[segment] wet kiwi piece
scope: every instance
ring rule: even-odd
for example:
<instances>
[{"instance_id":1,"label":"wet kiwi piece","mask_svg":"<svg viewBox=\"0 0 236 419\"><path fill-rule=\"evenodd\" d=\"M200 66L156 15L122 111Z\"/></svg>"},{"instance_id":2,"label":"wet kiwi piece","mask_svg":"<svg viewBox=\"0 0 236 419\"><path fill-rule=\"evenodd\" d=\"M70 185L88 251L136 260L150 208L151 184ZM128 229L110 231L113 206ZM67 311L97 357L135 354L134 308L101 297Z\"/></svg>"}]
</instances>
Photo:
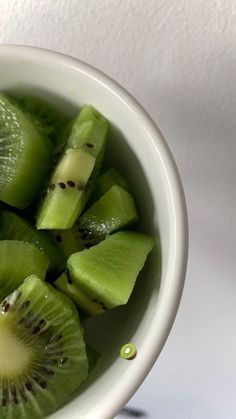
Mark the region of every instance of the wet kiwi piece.
<instances>
[{"instance_id":1,"label":"wet kiwi piece","mask_svg":"<svg viewBox=\"0 0 236 419\"><path fill-rule=\"evenodd\" d=\"M25 278L32 274L38 275L44 280L49 263L48 259L34 244L13 240L4 240L0 242L0 302L9 294L22 284Z\"/></svg>"},{"instance_id":2,"label":"wet kiwi piece","mask_svg":"<svg viewBox=\"0 0 236 419\"><path fill-rule=\"evenodd\" d=\"M79 287L79 286L75 283L64 273L54 282L54 286L59 290L69 297L83 312L90 315L95 315L100 314L105 311L106 307L96 301L91 300Z\"/></svg>"},{"instance_id":3,"label":"wet kiwi piece","mask_svg":"<svg viewBox=\"0 0 236 419\"><path fill-rule=\"evenodd\" d=\"M96 187L104 157L106 146L108 139L109 124L105 117L103 117L92 105L85 105L82 109L70 135L68 142L70 146L75 147L73 146L81 147L96 158L95 165L84 194L83 195L81 201L82 210L85 206Z\"/></svg>"},{"instance_id":4,"label":"wet kiwi piece","mask_svg":"<svg viewBox=\"0 0 236 419\"><path fill-rule=\"evenodd\" d=\"M62 112L48 101L44 99L37 97L33 95L26 95L21 98L20 102L26 111L35 116L40 120L44 122L44 124L55 129L60 128L69 122L69 117Z\"/></svg>"},{"instance_id":5,"label":"wet kiwi piece","mask_svg":"<svg viewBox=\"0 0 236 419\"><path fill-rule=\"evenodd\" d=\"M48 133L53 144L53 154L60 152L65 144L70 132L70 127L67 131L66 127L68 127L69 122L69 117L52 104L44 99L37 97L33 95L27 95L20 99L20 103L25 110L27 112L35 119L40 127Z\"/></svg>"},{"instance_id":6,"label":"wet kiwi piece","mask_svg":"<svg viewBox=\"0 0 236 419\"><path fill-rule=\"evenodd\" d=\"M126 229L138 221L138 216L134 200L131 194L124 189L116 185L114 185L79 218L78 225L80 229L84 230L84 236L88 231L92 237L93 236L95 242L97 243L105 238L106 235L122 229Z\"/></svg>"},{"instance_id":7,"label":"wet kiwi piece","mask_svg":"<svg viewBox=\"0 0 236 419\"><path fill-rule=\"evenodd\" d=\"M95 162L95 158L81 149L73 149L71 148L66 150L58 164L51 178L48 188L48 192L41 205L37 217L37 229L68 229L72 227L76 220L81 210L81 198L83 194L90 176L93 170Z\"/></svg>"},{"instance_id":8,"label":"wet kiwi piece","mask_svg":"<svg viewBox=\"0 0 236 419\"><path fill-rule=\"evenodd\" d=\"M61 247L67 258L72 254L84 249L86 244L86 242L83 238L83 233L80 232L80 230L77 225L74 225L71 229L65 230L52 230L52 233L60 247Z\"/></svg>"},{"instance_id":9,"label":"wet kiwi piece","mask_svg":"<svg viewBox=\"0 0 236 419\"><path fill-rule=\"evenodd\" d=\"M107 138L108 126L107 120L94 109L90 106L85 106L74 121L67 143L66 148L53 173L48 186L47 195L44 199L38 213L37 220L37 229L68 229L72 227L76 220L83 210L92 190L95 180L98 176L104 153Z\"/></svg>"},{"instance_id":10,"label":"wet kiwi piece","mask_svg":"<svg viewBox=\"0 0 236 419\"><path fill-rule=\"evenodd\" d=\"M42 188L49 169L52 152L52 148L50 143L45 136L32 121L9 97L0 92L0 189L0 199L8 204L20 208L26 208L40 192Z\"/></svg>"},{"instance_id":11,"label":"wet kiwi piece","mask_svg":"<svg viewBox=\"0 0 236 419\"><path fill-rule=\"evenodd\" d=\"M83 335L78 314L74 306L67 297L57 291L51 286L43 282L37 277L33 275L28 278L21 286L3 301L0 307L0 357L1 361L0 370L0 417L6 419L44 418L56 411L79 386L82 381L88 376L88 363Z\"/></svg>"},{"instance_id":12,"label":"wet kiwi piece","mask_svg":"<svg viewBox=\"0 0 236 419\"><path fill-rule=\"evenodd\" d=\"M12 212L7 210L3 210L0 214L0 240L17 240L32 243L36 245L47 257L49 260L49 270L52 271L61 272L65 268L66 262L66 257L63 251L58 244L55 238L51 234L50 232L42 231L37 231L35 227L28 221L16 214Z\"/></svg>"},{"instance_id":13,"label":"wet kiwi piece","mask_svg":"<svg viewBox=\"0 0 236 419\"><path fill-rule=\"evenodd\" d=\"M138 275L145 263L147 257L154 245L154 240L151 236L140 233L128 231L114 233L97 245L90 248L74 254L69 257L67 266L70 277L77 286L88 296L104 304L107 308L111 308L120 305L126 304L131 294Z\"/></svg>"},{"instance_id":14,"label":"wet kiwi piece","mask_svg":"<svg viewBox=\"0 0 236 419\"><path fill-rule=\"evenodd\" d=\"M90 202L94 203L96 201L109 190L112 186L116 185L130 192L130 188L126 180L120 172L113 168L110 168L104 173L99 177L96 187L91 198Z\"/></svg>"}]
</instances>

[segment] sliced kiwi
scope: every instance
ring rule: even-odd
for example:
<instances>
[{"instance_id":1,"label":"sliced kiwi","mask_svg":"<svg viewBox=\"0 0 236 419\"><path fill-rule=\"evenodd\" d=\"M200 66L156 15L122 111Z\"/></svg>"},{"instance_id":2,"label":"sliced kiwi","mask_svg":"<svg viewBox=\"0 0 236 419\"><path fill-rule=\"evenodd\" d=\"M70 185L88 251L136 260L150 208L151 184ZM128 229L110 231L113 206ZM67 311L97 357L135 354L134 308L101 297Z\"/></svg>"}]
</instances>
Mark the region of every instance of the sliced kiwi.
<instances>
[{"instance_id":1,"label":"sliced kiwi","mask_svg":"<svg viewBox=\"0 0 236 419\"><path fill-rule=\"evenodd\" d=\"M43 231L37 231L35 227L31 223L20 216L10 211L4 210L0 214L0 240L18 240L35 244L49 259L49 270L52 271L61 272L65 268L66 262L66 257L63 251L58 244L55 238L49 232Z\"/></svg>"},{"instance_id":2,"label":"sliced kiwi","mask_svg":"<svg viewBox=\"0 0 236 419\"><path fill-rule=\"evenodd\" d=\"M95 162L95 158L81 149L76 149L69 148L65 152L61 159L52 176L48 190L47 196L44 198L37 217L37 229L68 229L72 227L81 211L81 198L86 188L90 176L93 170Z\"/></svg>"},{"instance_id":3,"label":"sliced kiwi","mask_svg":"<svg viewBox=\"0 0 236 419\"><path fill-rule=\"evenodd\" d=\"M77 226L78 225L74 225L71 229L67 230L52 230L52 234L53 234L57 242L61 247L67 258L72 254L84 249L86 247L86 243L84 239L83 240L84 235Z\"/></svg>"},{"instance_id":4,"label":"sliced kiwi","mask_svg":"<svg viewBox=\"0 0 236 419\"><path fill-rule=\"evenodd\" d=\"M70 132L69 122L69 118L66 114L62 112L55 106L44 99L37 97L33 95L28 95L21 98L20 102L23 107L37 122L40 127L49 134L51 140L53 144L53 154L60 152L65 144Z\"/></svg>"},{"instance_id":5,"label":"sliced kiwi","mask_svg":"<svg viewBox=\"0 0 236 419\"><path fill-rule=\"evenodd\" d=\"M66 295L85 313L91 315L95 315L100 314L106 310L106 307L99 303L95 300L91 300L79 287L76 283L73 283L64 272L54 283L55 287Z\"/></svg>"},{"instance_id":6,"label":"sliced kiwi","mask_svg":"<svg viewBox=\"0 0 236 419\"><path fill-rule=\"evenodd\" d=\"M131 194L124 189L116 185L114 185L80 217L78 223L80 230L84 231L84 235L90 236L96 242L103 240L107 234L129 227L138 221L138 216L134 200Z\"/></svg>"},{"instance_id":7,"label":"sliced kiwi","mask_svg":"<svg viewBox=\"0 0 236 419\"><path fill-rule=\"evenodd\" d=\"M120 172L113 168L110 168L104 173L99 177L97 185L91 197L91 201L94 202L97 200L109 190L112 186L116 185L128 191L130 191L130 189L129 185L126 180Z\"/></svg>"},{"instance_id":8,"label":"sliced kiwi","mask_svg":"<svg viewBox=\"0 0 236 419\"><path fill-rule=\"evenodd\" d=\"M85 106L74 121L68 140L66 148L51 178L48 188L48 194L44 199L38 213L37 220L37 229L67 229L71 228L82 211L91 193L94 183L97 178L104 152L107 138L108 124L105 118L98 113L95 109L90 106Z\"/></svg>"},{"instance_id":9,"label":"sliced kiwi","mask_svg":"<svg viewBox=\"0 0 236 419\"><path fill-rule=\"evenodd\" d=\"M111 308L120 305L126 304L130 296L139 273L142 268L149 253L152 249L154 245L154 240L151 236L140 233L128 231L123 231L112 234L99 244L90 248L74 254L69 257L67 266L70 277L75 284L92 300L96 300L103 304L107 308Z\"/></svg>"},{"instance_id":10,"label":"sliced kiwi","mask_svg":"<svg viewBox=\"0 0 236 419\"><path fill-rule=\"evenodd\" d=\"M50 142L46 137L18 106L5 94L1 93L0 96L0 188L0 199L8 204L20 208L26 208L40 192L42 188L49 169L50 161L52 153L52 148Z\"/></svg>"},{"instance_id":11,"label":"sliced kiwi","mask_svg":"<svg viewBox=\"0 0 236 419\"><path fill-rule=\"evenodd\" d=\"M21 98L20 102L25 109L31 114L35 116L42 121L49 127L51 127L55 129L60 128L69 122L69 117L53 105L46 100L32 95L26 95Z\"/></svg>"},{"instance_id":12,"label":"sliced kiwi","mask_svg":"<svg viewBox=\"0 0 236 419\"><path fill-rule=\"evenodd\" d=\"M83 335L78 314L74 306L67 297L60 293L51 286L41 281L38 277L33 275L28 278L23 284L3 301L0 307L0 357L1 361L0 370L0 417L6 419L29 419L44 418L57 410L79 386L82 381L88 376L88 363Z\"/></svg>"},{"instance_id":13,"label":"sliced kiwi","mask_svg":"<svg viewBox=\"0 0 236 419\"><path fill-rule=\"evenodd\" d=\"M27 277L32 274L38 275L44 280L49 263L48 259L34 244L13 240L4 240L0 242L0 301L2 301L6 296L17 288L23 281Z\"/></svg>"}]
</instances>

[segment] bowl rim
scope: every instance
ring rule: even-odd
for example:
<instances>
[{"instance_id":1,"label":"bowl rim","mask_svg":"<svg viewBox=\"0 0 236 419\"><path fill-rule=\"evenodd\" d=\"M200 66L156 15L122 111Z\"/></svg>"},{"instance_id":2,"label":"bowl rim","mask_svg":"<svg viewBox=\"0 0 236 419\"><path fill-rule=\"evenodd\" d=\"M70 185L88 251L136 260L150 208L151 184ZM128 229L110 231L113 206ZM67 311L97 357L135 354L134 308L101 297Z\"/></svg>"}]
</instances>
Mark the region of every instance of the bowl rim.
<instances>
[{"instance_id":1,"label":"bowl rim","mask_svg":"<svg viewBox=\"0 0 236 419\"><path fill-rule=\"evenodd\" d=\"M154 364L160 353L172 328L179 306L183 290L187 266L188 248L188 228L187 211L183 187L177 167L172 154L161 132L153 120L147 112L129 92L109 76L91 65L84 62L78 59L62 53L43 48L14 44L2 44L0 47L0 61L2 57L13 56L20 59L25 58L57 63L60 66L65 66L85 74L101 84L126 105L143 126L154 148L159 155L165 169L171 197L174 221L173 243L174 247L174 256L173 254L171 285L168 291L168 305L165 311L165 316L161 324L161 339L157 342L157 335L155 326L156 322L154 318L151 326L147 333L144 349L146 356L142 359L142 363L136 364L136 372L127 380L122 380L122 390L118 394L117 390L119 386L115 386L113 393L109 393L109 397L106 397L106 401L99 413L96 405L96 419L109 419L115 415L128 401L140 386ZM93 413L89 418L94 418ZM158 331L160 332L160 323Z\"/></svg>"}]
</instances>

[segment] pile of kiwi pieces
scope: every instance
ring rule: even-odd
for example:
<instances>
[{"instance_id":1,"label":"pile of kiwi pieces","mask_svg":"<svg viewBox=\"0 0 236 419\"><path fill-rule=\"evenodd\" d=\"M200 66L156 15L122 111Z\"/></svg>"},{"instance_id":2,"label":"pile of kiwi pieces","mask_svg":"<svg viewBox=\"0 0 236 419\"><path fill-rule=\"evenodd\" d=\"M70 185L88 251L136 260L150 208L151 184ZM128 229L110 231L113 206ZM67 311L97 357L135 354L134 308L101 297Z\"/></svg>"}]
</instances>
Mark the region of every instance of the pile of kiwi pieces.
<instances>
[{"instance_id":1,"label":"pile of kiwi pieces","mask_svg":"<svg viewBox=\"0 0 236 419\"><path fill-rule=\"evenodd\" d=\"M32 96L15 98L2 91L0 98L0 341L0 417L5 419L42 418L51 414L61 407L86 378L95 360L95 354L85 343L80 317L97 315L117 306L127 304L137 278L154 244L153 238L137 231L138 217L136 205L128 184L123 175L113 168L103 172L103 160L108 138L109 122L91 105L84 106L72 120L50 104L39 98Z\"/></svg>"}]
</instances>

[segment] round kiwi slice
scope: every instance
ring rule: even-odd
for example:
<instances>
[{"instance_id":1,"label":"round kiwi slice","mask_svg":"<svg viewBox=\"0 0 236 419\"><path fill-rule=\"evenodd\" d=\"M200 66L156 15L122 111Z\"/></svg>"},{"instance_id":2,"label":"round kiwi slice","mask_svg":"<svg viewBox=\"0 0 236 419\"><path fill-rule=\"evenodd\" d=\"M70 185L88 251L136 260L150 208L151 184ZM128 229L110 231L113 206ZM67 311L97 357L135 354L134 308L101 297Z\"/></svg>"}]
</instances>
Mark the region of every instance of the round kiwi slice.
<instances>
[{"instance_id":1,"label":"round kiwi slice","mask_svg":"<svg viewBox=\"0 0 236 419\"><path fill-rule=\"evenodd\" d=\"M74 306L67 297L63 295L34 275L32 275L15 291L4 300L0 307L0 390L0 417L5 419L42 418L55 412L88 375L88 363L83 335L78 314Z\"/></svg>"}]
</instances>

